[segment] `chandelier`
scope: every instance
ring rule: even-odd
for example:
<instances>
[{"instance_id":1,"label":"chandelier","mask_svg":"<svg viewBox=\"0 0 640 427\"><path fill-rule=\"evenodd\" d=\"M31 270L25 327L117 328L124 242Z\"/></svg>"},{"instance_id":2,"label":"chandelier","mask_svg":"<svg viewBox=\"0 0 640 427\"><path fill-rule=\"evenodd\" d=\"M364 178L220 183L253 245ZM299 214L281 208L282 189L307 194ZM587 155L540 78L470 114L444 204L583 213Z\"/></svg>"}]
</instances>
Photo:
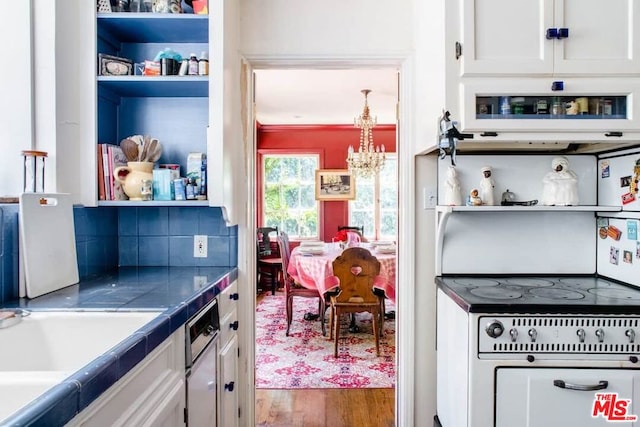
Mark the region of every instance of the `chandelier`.
<instances>
[{"instance_id":1,"label":"chandelier","mask_svg":"<svg viewBox=\"0 0 640 427\"><path fill-rule=\"evenodd\" d=\"M360 128L360 142L358 150L356 152L351 144L348 149L347 164L349 169L354 175L366 178L371 177L376 174L384 167L385 159L385 148L383 144L381 147L374 147L372 129L377 125L377 118L370 116L370 111L367 101L367 97L371 90L365 89L361 91L364 95L365 99L364 108L362 114L354 119L354 127Z\"/></svg>"}]
</instances>

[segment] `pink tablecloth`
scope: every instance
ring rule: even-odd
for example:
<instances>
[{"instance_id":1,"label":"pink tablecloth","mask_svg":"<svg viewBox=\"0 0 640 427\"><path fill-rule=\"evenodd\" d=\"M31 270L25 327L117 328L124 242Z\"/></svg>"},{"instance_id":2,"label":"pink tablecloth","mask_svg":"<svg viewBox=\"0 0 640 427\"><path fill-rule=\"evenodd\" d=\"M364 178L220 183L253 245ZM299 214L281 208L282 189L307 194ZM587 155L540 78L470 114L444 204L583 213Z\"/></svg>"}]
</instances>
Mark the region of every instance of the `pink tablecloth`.
<instances>
[{"instance_id":1,"label":"pink tablecloth","mask_svg":"<svg viewBox=\"0 0 640 427\"><path fill-rule=\"evenodd\" d=\"M331 244L327 244L324 254L310 254L301 252L300 247L296 247L292 251L287 270L290 275L299 283L304 286L311 289L318 289L322 295L337 286L336 280L333 274L332 265L333 260L341 254L341 250L333 248ZM384 254L376 253L375 249L370 249L371 253L377 258L380 263L381 267L379 276L374 284L374 288L378 288L384 291L386 296L395 304L396 254Z\"/></svg>"}]
</instances>

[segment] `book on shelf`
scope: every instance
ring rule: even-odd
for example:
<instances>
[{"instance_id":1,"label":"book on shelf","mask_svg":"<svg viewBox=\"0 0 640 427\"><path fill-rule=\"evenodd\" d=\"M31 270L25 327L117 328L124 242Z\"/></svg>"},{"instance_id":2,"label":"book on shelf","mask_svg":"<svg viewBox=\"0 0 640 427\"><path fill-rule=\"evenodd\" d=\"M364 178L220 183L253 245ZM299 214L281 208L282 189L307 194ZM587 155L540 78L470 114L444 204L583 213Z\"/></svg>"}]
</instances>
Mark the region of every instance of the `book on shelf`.
<instances>
[{"instance_id":1,"label":"book on shelf","mask_svg":"<svg viewBox=\"0 0 640 427\"><path fill-rule=\"evenodd\" d=\"M114 169L120 166L127 166L127 160L122 150L118 145L112 144L98 144L98 188L99 200L127 200L128 198L124 192L121 183L115 179Z\"/></svg>"},{"instance_id":2,"label":"book on shelf","mask_svg":"<svg viewBox=\"0 0 640 427\"><path fill-rule=\"evenodd\" d=\"M128 198L124 192L122 185L119 181L115 179L113 172L117 167L123 166L127 166L127 159L122 150L118 145L109 145L108 149L109 153L110 169L111 196L111 200L128 200Z\"/></svg>"},{"instance_id":3,"label":"book on shelf","mask_svg":"<svg viewBox=\"0 0 640 427\"><path fill-rule=\"evenodd\" d=\"M98 144L97 155L97 170L98 192L98 200L106 200L105 186L104 171L103 159L102 146L104 144Z\"/></svg>"}]
</instances>

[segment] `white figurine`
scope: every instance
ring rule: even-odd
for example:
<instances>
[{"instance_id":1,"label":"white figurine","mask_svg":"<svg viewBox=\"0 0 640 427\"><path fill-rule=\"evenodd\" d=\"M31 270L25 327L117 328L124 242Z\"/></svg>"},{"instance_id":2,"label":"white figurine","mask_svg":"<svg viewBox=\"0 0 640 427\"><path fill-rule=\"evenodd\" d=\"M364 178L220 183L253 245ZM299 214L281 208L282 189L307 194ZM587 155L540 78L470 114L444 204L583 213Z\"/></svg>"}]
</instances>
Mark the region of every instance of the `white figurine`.
<instances>
[{"instance_id":1,"label":"white figurine","mask_svg":"<svg viewBox=\"0 0 640 427\"><path fill-rule=\"evenodd\" d=\"M479 187L479 196L481 199L483 205L495 205L494 193L495 183L491 177L492 173L492 169L488 166L484 166L481 170L483 177L480 182Z\"/></svg>"},{"instance_id":2,"label":"white figurine","mask_svg":"<svg viewBox=\"0 0 640 427\"><path fill-rule=\"evenodd\" d=\"M454 166L449 166L447 173L447 178L444 184L444 197L443 204L449 206L457 206L462 205L462 198L459 180L458 179L456 170Z\"/></svg>"},{"instance_id":3,"label":"white figurine","mask_svg":"<svg viewBox=\"0 0 640 427\"><path fill-rule=\"evenodd\" d=\"M468 206L479 206L483 204L481 199L478 195L478 190L474 188L470 192L469 196L467 197L466 204Z\"/></svg>"},{"instance_id":4,"label":"white figurine","mask_svg":"<svg viewBox=\"0 0 640 427\"><path fill-rule=\"evenodd\" d=\"M578 205L577 175L569 169L569 163L567 157L557 157L552 160L552 165L553 171L547 173L543 179L543 191L541 201L541 205L570 206Z\"/></svg>"}]
</instances>

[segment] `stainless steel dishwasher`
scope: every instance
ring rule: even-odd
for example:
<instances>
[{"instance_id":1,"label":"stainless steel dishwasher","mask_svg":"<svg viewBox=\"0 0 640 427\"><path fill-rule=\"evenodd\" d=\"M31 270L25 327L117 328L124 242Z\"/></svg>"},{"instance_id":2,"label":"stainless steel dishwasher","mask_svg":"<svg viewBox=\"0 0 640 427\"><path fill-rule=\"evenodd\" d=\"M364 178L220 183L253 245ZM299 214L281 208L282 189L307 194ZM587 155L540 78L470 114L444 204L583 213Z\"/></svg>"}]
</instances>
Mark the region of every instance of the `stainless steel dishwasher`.
<instances>
[{"instance_id":1,"label":"stainless steel dishwasher","mask_svg":"<svg viewBox=\"0 0 640 427\"><path fill-rule=\"evenodd\" d=\"M202 309L187 322L186 328L186 378L187 382L185 420L187 426L200 427L207 427L216 426L217 420L217 401L216 397L217 383L216 377L217 371L217 339L220 327L217 299L214 299Z\"/></svg>"}]
</instances>

